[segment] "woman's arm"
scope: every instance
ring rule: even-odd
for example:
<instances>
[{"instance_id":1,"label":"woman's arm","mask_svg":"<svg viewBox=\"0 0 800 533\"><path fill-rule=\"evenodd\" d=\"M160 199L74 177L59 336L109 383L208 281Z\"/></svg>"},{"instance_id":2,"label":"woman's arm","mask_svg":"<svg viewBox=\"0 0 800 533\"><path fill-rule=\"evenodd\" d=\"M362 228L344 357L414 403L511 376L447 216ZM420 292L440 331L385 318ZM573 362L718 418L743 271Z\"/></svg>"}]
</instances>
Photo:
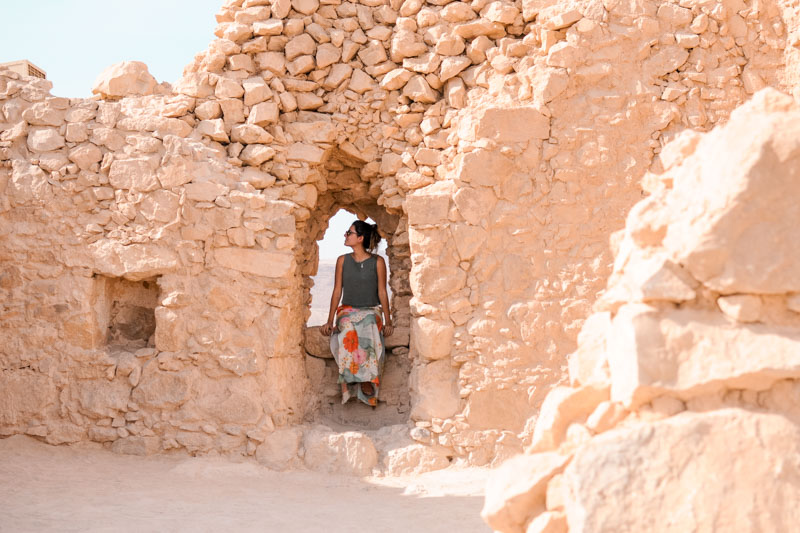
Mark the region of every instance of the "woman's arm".
<instances>
[{"instance_id":1,"label":"woman's arm","mask_svg":"<svg viewBox=\"0 0 800 533\"><path fill-rule=\"evenodd\" d=\"M384 336L390 336L393 332L393 326L391 318L387 292L387 277L385 261L382 256L377 256L377 263L378 294L383 314L383 332Z\"/></svg>"},{"instance_id":2,"label":"woman's arm","mask_svg":"<svg viewBox=\"0 0 800 533\"><path fill-rule=\"evenodd\" d=\"M335 282L330 304L328 319L325 325L321 329L322 335L330 336L333 330L336 311L341 298L342 288L342 271L344 256L341 256L337 259L335 271Z\"/></svg>"}]
</instances>

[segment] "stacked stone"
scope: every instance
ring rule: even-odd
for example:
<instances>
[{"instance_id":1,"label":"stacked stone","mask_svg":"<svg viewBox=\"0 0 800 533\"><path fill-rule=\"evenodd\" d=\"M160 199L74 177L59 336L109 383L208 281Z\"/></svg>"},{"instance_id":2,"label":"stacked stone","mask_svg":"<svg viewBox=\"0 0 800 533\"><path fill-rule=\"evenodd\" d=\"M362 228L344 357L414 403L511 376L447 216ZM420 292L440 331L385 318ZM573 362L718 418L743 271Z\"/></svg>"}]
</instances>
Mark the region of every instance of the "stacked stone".
<instances>
[{"instance_id":1,"label":"stacked stone","mask_svg":"<svg viewBox=\"0 0 800 533\"><path fill-rule=\"evenodd\" d=\"M767 88L732 114L729 124L703 136L689 131L664 149L666 171L647 180L650 196L632 209L619 245L614 270L608 289L580 333L578 350L569 357L570 386L558 386L547 396L538 415L528 453L508 463L489 485L483 514L493 529L504 532L613 531L671 531L697 528L736 531L757 521L759 530L780 529L798 516L791 502L800 492L796 454L800 423L800 366L796 355L800 349L799 248L793 236L797 218L793 197L799 192L794 170L800 157L800 137L792 126L800 115L800 108L792 98ZM780 501L758 498L764 487L771 487L789 499Z\"/></svg>"},{"instance_id":2,"label":"stacked stone","mask_svg":"<svg viewBox=\"0 0 800 533\"><path fill-rule=\"evenodd\" d=\"M217 40L195 58L174 87L156 82L141 63L126 62L101 75L92 100L54 98L48 82L0 74L0 165L3 316L0 328L6 394L0 432L27 432L57 443L92 438L129 450L184 448L196 453L216 449L253 453L273 427L300 422L321 400L310 387L320 367L305 357L302 337L319 239L331 215L341 206L377 220L389 242L401 375L409 371L410 396L396 395L397 405L411 408L415 438L478 465L503 459L533 439L532 419L550 388L564 378L565 354L575 349L577 334L612 270L609 237L641 194L639 178L666 165L662 145L686 127L707 130L762 85L791 85L796 58L793 11L783 3L700 2L438 1L343 2L238 0L225 3L218 16ZM159 291L153 336L109 349L102 309L113 304L118 279L147 284L158 277Z\"/></svg>"}]
</instances>

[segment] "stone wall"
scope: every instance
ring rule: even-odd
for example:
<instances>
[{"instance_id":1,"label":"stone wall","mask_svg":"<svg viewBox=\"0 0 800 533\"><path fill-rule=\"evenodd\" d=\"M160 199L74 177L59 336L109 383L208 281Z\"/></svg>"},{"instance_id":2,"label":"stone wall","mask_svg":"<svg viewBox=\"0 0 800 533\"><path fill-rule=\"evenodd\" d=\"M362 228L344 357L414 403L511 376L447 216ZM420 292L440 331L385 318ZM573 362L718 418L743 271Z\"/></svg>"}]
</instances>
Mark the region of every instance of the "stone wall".
<instances>
[{"instance_id":1,"label":"stone wall","mask_svg":"<svg viewBox=\"0 0 800 533\"><path fill-rule=\"evenodd\" d=\"M797 57L794 8L782 2L519 1L515 2L233 0L220 9L215 41L190 64L176 84L158 84L138 62L119 64L100 75L93 100L51 97L48 82L0 73L0 211L2 318L0 325L0 434L37 434L53 444L91 439L124 449L252 452L274 428L313 421L326 401L325 369L303 349L310 283L317 261L316 243L332 214L341 206L375 218L388 240L398 337L394 410L418 427L413 435L475 465L499 461L531 441L535 416L548 390L565 380L566 355L575 349L577 334L612 270L609 238L641 195L641 176L664 168L661 146L684 129L708 130L764 84L791 90Z\"/></svg>"},{"instance_id":2,"label":"stone wall","mask_svg":"<svg viewBox=\"0 0 800 533\"><path fill-rule=\"evenodd\" d=\"M570 386L556 387L545 399L527 452L503 466L489 487L483 514L494 530L505 532L628 531L779 531L791 526L799 513L793 503L800 494L800 465L796 459L800 426L800 246L797 239L800 145L800 106L790 97L767 88L733 113L728 124L705 135L687 131L664 149L664 173L647 177L649 195L631 210L616 255L615 269L606 291L580 333L578 350L569 357ZM780 497L762 497L764 491Z\"/></svg>"}]
</instances>

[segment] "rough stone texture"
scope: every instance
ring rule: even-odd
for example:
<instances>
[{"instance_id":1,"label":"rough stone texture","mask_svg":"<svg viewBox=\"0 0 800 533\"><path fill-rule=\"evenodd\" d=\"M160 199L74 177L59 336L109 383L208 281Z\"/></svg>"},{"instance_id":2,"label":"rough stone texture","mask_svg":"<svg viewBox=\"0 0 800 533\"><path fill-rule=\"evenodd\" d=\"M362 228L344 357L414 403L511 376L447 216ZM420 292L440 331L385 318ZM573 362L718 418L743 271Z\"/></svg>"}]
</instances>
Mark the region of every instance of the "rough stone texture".
<instances>
[{"instance_id":1,"label":"rough stone texture","mask_svg":"<svg viewBox=\"0 0 800 533\"><path fill-rule=\"evenodd\" d=\"M607 356L578 345L578 333L607 281L596 312L614 314L625 304L675 305L721 313L739 325L795 327L797 303L796 118L791 99L769 91L754 98L767 117L732 111L763 86L793 92L798 63L797 14L786 1L679 5L665 0L628 2L378 2L327 4L309 0L266 2L231 0L217 14L216 40L193 58L175 84L158 84L135 62L114 66L100 78L95 99L53 98L49 82L0 71L0 369L4 380L29 380L41 388L32 400L17 397L23 386L1 391L0 434L34 433L51 443L94 438L112 447L111 427L122 437L156 437L160 451L255 453L270 431L331 415L342 423L406 424L431 432L427 443L473 465L499 461L533 439L534 418L550 388L567 381L567 354L578 354L570 382L585 385L608 378ZM304 339L312 277L319 267L316 243L339 208L376 220L388 244L396 339L392 343L379 410L369 415L335 404L337 389L333 367L308 364ZM588 435L567 417L563 445L578 445ZM732 128L702 137L700 133L731 120ZM232 413L204 402L207 391ZM123 406L123 383L131 386L131 399ZM85 383L106 380L120 391ZM753 138L764 140L760 150L747 149ZM645 188L652 196L631 210ZM599 428L615 418L598 416Z\"/></svg>"},{"instance_id":2,"label":"rough stone texture","mask_svg":"<svg viewBox=\"0 0 800 533\"><path fill-rule=\"evenodd\" d=\"M546 501L523 501L502 487L539 481L537 473L498 472L497 487L488 489L486 520L498 531L625 531L777 531L792 527L799 517L794 501L800 491L796 443L800 434L799 320L793 278L800 262L789 242L789 225L800 220L791 200L797 184L795 150L800 134L794 127L800 108L791 98L767 88L731 114L730 122L704 135L684 133L663 149L664 172L646 175L642 183L649 195L630 210L624 230L614 237L617 256L607 290L595 304L596 311L585 323L569 365L571 387L557 387L546 396L538 416L528 421L534 428L529 458L553 469L564 465L560 457L573 456L562 475L553 477L544 489ZM731 167L719 151L735 145ZM780 134L773 129L777 124L786 125Z\"/></svg>"},{"instance_id":3,"label":"rough stone texture","mask_svg":"<svg viewBox=\"0 0 800 533\"><path fill-rule=\"evenodd\" d=\"M565 471L565 482L572 497L565 502L569 531L688 531L692 530L756 532L790 530L800 517L800 510L791 503L800 497L800 462L797 457L800 427L781 415L758 414L738 409L725 409L709 413L685 413L653 424L609 432L594 439L577 453ZM626 458L624 461L608 461L610 455ZM769 486L771 491L757 490Z\"/></svg>"}]
</instances>

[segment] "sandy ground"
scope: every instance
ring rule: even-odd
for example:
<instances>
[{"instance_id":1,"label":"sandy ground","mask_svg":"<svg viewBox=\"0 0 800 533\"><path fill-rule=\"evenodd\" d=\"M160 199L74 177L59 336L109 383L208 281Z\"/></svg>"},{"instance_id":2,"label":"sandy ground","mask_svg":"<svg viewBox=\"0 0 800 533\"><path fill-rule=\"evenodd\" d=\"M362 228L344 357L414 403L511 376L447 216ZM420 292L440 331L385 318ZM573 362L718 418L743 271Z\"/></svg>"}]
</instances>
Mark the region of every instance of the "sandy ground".
<instances>
[{"instance_id":1,"label":"sandy ground","mask_svg":"<svg viewBox=\"0 0 800 533\"><path fill-rule=\"evenodd\" d=\"M487 471L482 469L456 470L452 468L411 478L354 478L301 471L277 473L250 461L236 462L224 458L169 456L147 457L122 456L94 447L48 446L28 437L17 436L0 440L0 532L47 531L188 531L197 532L240 531L280 532L431 532L462 533L491 531L479 517Z\"/></svg>"}]
</instances>

